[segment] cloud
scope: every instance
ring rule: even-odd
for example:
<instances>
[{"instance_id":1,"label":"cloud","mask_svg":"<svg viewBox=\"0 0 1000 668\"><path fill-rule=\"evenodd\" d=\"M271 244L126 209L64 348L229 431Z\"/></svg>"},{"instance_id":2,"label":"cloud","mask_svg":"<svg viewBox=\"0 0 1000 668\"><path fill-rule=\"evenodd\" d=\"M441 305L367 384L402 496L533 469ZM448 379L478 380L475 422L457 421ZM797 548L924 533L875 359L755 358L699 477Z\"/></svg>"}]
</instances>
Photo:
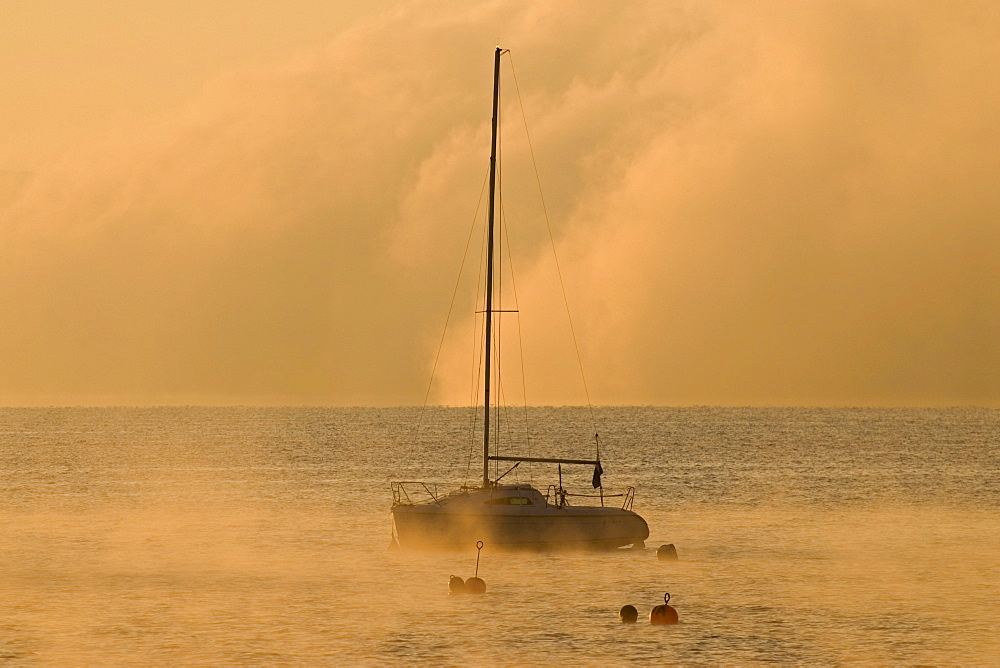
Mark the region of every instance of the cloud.
<instances>
[{"instance_id":1,"label":"cloud","mask_svg":"<svg viewBox=\"0 0 1000 668\"><path fill-rule=\"evenodd\" d=\"M847 3L733 5L638 2L621 7L555 2L411 4L361 22L320 51L261 71L237 73L211 83L188 106L69 150L62 161L36 173L0 215L0 394L8 403L121 401L419 403L487 167L492 42L498 33L510 47L593 399L599 403L994 403L1000 398L1000 265L997 116L1000 92L981 64L996 60L997 12L982 4L875 6ZM583 402L549 244L509 70L504 71L504 214L511 234L531 403ZM434 399L453 401L469 396L468 346L444 357ZM471 297L456 310L455 338L472 341Z\"/></svg>"},{"instance_id":2,"label":"cloud","mask_svg":"<svg viewBox=\"0 0 1000 668\"><path fill-rule=\"evenodd\" d=\"M938 16L921 10L909 16L841 3L775 13L719 7L698 37L658 52L662 60L631 80L618 95L638 104L632 109L658 131L616 147L623 169L614 160L589 182L599 184L565 223L564 251L570 255L571 294L583 295L583 341L598 342L585 353L593 379L598 401L685 403L995 403L998 395L1000 314L997 174L996 85L976 67L984 53L968 44L986 44L985 15ZM560 391L553 381L544 392Z\"/></svg>"}]
</instances>

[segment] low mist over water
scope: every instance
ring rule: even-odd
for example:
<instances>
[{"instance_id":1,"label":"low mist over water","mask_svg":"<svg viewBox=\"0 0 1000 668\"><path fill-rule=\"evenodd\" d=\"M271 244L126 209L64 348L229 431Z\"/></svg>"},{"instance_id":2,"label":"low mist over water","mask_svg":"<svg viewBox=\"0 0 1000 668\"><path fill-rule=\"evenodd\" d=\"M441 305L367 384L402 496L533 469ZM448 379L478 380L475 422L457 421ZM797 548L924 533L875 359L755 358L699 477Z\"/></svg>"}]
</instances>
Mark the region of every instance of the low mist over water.
<instances>
[{"instance_id":1,"label":"low mist over water","mask_svg":"<svg viewBox=\"0 0 1000 668\"><path fill-rule=\"evenodd\" d=\"M844 662L949 664L999 661L1000 537L1000 411L989 409L840 409L596 408L608 487L636 486L635 508L651 525L647 550L595 554L516 554L483 549L479 572L489 587L484 597L449 596L448 576L470 577L476 554L390 552L390 480L427 479L457 485L480 476L476 442L466 410L287 408L57 408L0 410L0 659L21 663L307 663L311 662L542 663L649 663ZM527 411L534 454L591 456L589 412L575 408L538 408ZM681 624L654 628L643 619L668 590ZM555 471L524 465L507 478L545 487L555 481ZM583 490L590 482L590 470L563 470L567 485ZM627 603L640 609L639 625L621 625L616 611ZM654 548L674 542L681 561L659 562ZM510 435L525 428L512 414Z\"/></svg>"}]
</instances>

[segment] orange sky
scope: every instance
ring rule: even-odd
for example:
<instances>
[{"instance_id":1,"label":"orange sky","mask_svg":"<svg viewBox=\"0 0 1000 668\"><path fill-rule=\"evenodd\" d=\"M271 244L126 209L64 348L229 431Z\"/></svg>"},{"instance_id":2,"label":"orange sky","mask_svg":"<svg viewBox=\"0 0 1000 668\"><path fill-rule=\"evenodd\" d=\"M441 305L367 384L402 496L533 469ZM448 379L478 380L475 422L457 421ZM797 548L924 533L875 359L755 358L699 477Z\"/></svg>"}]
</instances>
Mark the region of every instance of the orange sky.
<instances>
[{"instance_id":1,"label":"orange sky","mask_svg":"<svg viewBox=\"0 0 1000 668\"><path fill-rule=\"evenodd\" d=\"M574 2L551 0L491 2L37 2L5 2L0 46L0 404L185 403L420 404L487 162L492 49L498 36L512 52L594 403L671 404L1000 405L1000 77L1000 10L991 2ZM530 403L583 403L530 166L513 96L505 103L505 211L511 233ZM468 351L448 346L431 400L459 401L468 394ZM455 317L456 342L471 330L471 301Z\"/></svg>"}]
</instances>

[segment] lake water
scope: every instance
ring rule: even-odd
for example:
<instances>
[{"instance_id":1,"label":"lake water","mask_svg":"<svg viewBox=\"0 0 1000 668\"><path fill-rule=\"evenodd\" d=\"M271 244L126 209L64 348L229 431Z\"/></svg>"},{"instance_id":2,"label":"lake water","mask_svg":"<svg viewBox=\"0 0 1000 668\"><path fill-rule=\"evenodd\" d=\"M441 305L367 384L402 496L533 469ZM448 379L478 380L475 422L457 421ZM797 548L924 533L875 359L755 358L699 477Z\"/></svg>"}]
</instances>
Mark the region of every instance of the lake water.
<instances>
[{"instance_id":1,"label":"lake water","mask_svg":"<svg viewBox=\"0 0 1000 668\"><path fill-rule=\"evenodd\" d=\"M473 575L476 553L403 553L390 550L390 480L428 479L459 484L482 476L469 411L457 409L187 408L0 409L0 661L19 663L179 664L366 663L500 664L755 663L989 664L1000 660L1000 411L987 409L597 408L532 408L527 414L533 456L592 457L593 423L600 429L606 486L635 485L635 510L646 518L652 531L646 550L593 554L509 554L484 548L479 570L489 589L483 597L449 596L448 577ZM681 619L678 626L653 627L643 618L668 590ZM504 480L555 483L554 470L522 466ZM640 609L640 624L620 624L616 612L625 603ZM586 488L592 471L563 469L569 486ZM674 542L681 561L659 562L655 547ZM509 433L524 434L524 411L510 415Z\"/></svg>"}]
</instances>

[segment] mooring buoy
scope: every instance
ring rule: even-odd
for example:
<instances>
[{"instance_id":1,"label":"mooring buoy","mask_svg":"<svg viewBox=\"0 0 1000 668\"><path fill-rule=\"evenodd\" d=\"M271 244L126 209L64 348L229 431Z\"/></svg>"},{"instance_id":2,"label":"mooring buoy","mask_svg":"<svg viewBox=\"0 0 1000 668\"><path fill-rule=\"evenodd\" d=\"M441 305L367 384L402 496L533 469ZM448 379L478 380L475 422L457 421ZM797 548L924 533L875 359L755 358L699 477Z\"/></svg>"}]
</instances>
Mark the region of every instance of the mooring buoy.
<instances>
[{"instance_id":1,"label":"mooring buoy","mask_svg":"<svg viewBox=\"0 0 1000 668\"><path fill-rule=\"evenodd\" d=\"M449 589L451 594L457 594L466 593L466 582L458 576L452 575L449 581Z\"/></svg>"},{"instance_id":2,"label":"mooring buoy","mask_svg":"<svg viewBox=\"0 0 1000 668\"><path fill-rule=\"evenodd\" d=\"M481 551L484 546L483 541L477 541L476 545L477 549L477 558L475 575L471 578L467 579L465 583L465 590L471 594L481 594L485 593L486 589L485 581L478 577L478 570L480 559Z\"/></svg>"},{"instance_id":3,"label":"mooring buoy","mask_svg":"<svg viewBox=\"0 0 1000 668\"><path fill-rule=\"evenodd\" d=\"M673 607L669 605L670 595L668 591L664 596L664 604L655 606L651 611L649 615L649 620L652 625L668 625L677 624L679 620L677 612Z\"/></svg>"},{"instance_id":4,"label":"mooring buoy","mask_svg":"<svg viewBox=\"0 0 1000 668\"><path fill-rule=\"evenodd\" d=\"M619 616L622 623L634 623L637 621L638 613L636 608L631 605L624 605L619 612Z\"/></svg>"},{"instance_id":5,"label":"mooring buoy","mask_svg":"<svg viewBox=\"0 0 1000 668\"><path fill-rule=\"evenodd\" d=\"M465 589L468 594L482 594L486 592L486 583L481 578L473 577L465 581Z\"/></svg>"},{"instance_id":6,"label":"mooring buoy","mask_svg":"<svg viewBox=\"0 0 1000 668\"><path fill-rule=\"evenodd\" d=\"M678 555L675 546L671 544L660 545L656 552L656 555L659 560L678 560Z\"/></svg>"}]
</instances>

